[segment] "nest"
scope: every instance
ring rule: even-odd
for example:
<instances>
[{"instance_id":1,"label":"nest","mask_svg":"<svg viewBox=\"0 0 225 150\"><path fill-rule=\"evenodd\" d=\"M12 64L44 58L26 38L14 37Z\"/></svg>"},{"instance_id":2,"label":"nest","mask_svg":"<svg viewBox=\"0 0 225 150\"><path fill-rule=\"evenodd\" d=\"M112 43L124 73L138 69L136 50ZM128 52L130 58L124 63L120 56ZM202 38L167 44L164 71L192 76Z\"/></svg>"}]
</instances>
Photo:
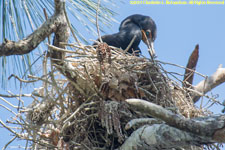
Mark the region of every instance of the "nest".
<instances>
[{"instance_id":1,"label":"nest","mask_svg":"<svg viewBox=\"0 0 225 150\"><path fill-rule=\"evenodd\" d=\"M130 108L125 100L131 98L137 98L152 102L187 118L190 118L205 115L202 110L196 109L188 92L180 86L177 82L170 79L159 61L134 56L130 54L126 54L120 50L113 49L105 44L100 44L96 47L90 46L84 46L70 45L74 49L66 57L65 62L66 66L55 66L60 68L60 72L53 70L44 82L48 84L48 88L42 87L34 96L39 98L38 104L30 106L26 116L28 121L35 126L35 130L31 130L36 132L35 140L40 150L43 145L51 148L60 147L63 149L74 149L78 150L91 149L115 149L121 146L124 141L135 129L131 129L127 130L125 127L127 123L133 119L151 117L147 114L144 114ZM61 73L69 75L69 78L60 77ZM30 130L26 133L32 133ZM28 136L34 136L33 134Z\"/></svg>"}]
</instances>

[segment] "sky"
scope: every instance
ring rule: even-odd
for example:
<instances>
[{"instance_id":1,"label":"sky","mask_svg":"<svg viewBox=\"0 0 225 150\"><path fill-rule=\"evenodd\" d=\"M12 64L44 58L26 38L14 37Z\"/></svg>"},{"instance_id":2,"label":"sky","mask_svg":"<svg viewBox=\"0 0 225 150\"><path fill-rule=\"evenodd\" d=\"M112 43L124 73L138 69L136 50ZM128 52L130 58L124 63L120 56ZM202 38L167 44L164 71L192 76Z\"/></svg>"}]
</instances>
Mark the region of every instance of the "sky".
<instances>
[{"instance_id":1,"label":"sky","mask_svg":"<svg viewBox=\"0 0 225 150\"><path fill-rule=\"evenodd\" d=\"M225 54L225 21L224 17L225 11L224 5L155 5L131 5L128 1L124 4L119 6L119 15L115 17L119 22L128 16L134 14L141 14L150 16L155 22L157 26L157 37L155 41L155 50L157 55L157 59L161 61L177 64L182 66L186 66L188 59L190 55L194 49L196 44L199 44L199 58L196 71L208 76L212 75L216 70L220 64L225 65ZM221 85L208 93L207 94L211 96L219 96L218 99L221 103L225 98L225 84ZM168 71L178 72L182 74L184 73L184 70L177 67L166 65L165 68ZM149 57L145 44L142 42L140 47L144 56ZM209 109L215 113L221 113L222 107L217 106ZM195 75L194 80L194 85L200 82L203 78L199 76ZM112 32L118 32L119 23L112 26ZM197 105L199 106L200 100Z\"/></svg>"},{"instance_id":2,"label":"sky","mask_svg":"<svg viewBox=\"0 0 225 150\"><path fill-rule=\"evenodd\" d=\"M199 44L199 59L196 71L208 76L214 73L219 65L222 64L225 66L225 19L224 15L225 13L225 5L152 5L131 5L129 0L124 0L123 3L116 3L117 7L113 7L111 8L119 14L114 17L119 23L112 22L112 27L105 30L107 34L118 32L119 24L126 17L133 14L141 14L149 16L154 20L157 26L157 37L155 43L155 49L158 60L177 64L182 66L186 66L188 59L196 44ZM220 96L217 98L221 103L225 98L225 85L224 83L207 94L209 95ZM9 132L0 128L0 149L13 137L9 137ZM185 70L169 65L164 66L167 71L176 72L183 74ZM97 35L93 35L88 32L84 32L84 37L91 41L97 39ZM149 57L146 47L143 42L139 45L144 56ZM221 113L222 107L217 105L209 109L217 114L217 113ZM204 79L199 76L195 76L194 81L194 85ZM6 118L6 116L1 116L1 117ZM197 105L199 106L200 101ZM84 30L81 26L80 28ZM106 33L101 33L102 35Z\"/></svg>"},{"instance_id":3,"label":"sky","mask_svg":"<svg viewBox=\"0 0 225 150\"><path fill-rule=\"evenodd\" d=\"M141 14L149 16L154 20L157 26L157 37L155 41L155 49L158 60L175 64L186 66L188 59L190 55L194 49L196 44L199 44L199 58L197 66L196 71L207 76L212 75L216 70L220 64L225 65L225 21L224 17L225 11L225 5L153 5L149 5L145 4L137 5L131 5L128 0L124 4L118 3L118 8L114 9L119 13L115 18L119 23L113 23L112 28L106 31L108 35L112 33L118 32L119 24L122 20L128 16L134 14ZM209 96L218 97L217 99L222 103L225 98L225 84L218 87L207 93ZM183 75L184 70L180 68L168 65L164 65L165 69L170 72L177 72ZM149 57L146 45L141 41L140 47L144 56ZM217 114L217 113L221 113L223 106L214 105L210 110ZM194 85L195 85L204 79L201 76L195 75L194 80ZM206 99L202 99L203 103L208 101ZM200 105L201 101L200 100L197 104L198 107ZM90 37L91 39L96 38Z\"/></svg>"}]
</instances>

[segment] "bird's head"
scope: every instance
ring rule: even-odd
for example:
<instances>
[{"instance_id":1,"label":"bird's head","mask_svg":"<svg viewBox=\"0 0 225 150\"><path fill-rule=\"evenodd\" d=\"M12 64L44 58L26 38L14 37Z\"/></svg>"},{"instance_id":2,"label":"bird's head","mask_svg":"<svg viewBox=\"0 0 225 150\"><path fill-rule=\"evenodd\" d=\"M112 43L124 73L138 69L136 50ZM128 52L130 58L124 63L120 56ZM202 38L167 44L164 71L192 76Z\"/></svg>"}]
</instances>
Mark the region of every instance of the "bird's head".
<instances>
[{"instance_id":1,"label":"bird's head","mask_svg":"<svg viewBox=\"0 0 225 150\"><path fill-rule=\"evenodd\" d=\"M142 40L147 46L150 50L152 56L155 56L154 44L155 38L155 33L148 29L149 30L141 30L142 34Z\"/></svg>"},{"instance_id":2,"label":"bird's head","mask_svg":"<svg viewBox=\"0 0 225 150\"><path fill-rule=\"evenodd\" d=\"M127 26L128 24L132 23L139 27L140 30L142 34L142 41L147 45L151 52L152 57L153 56L155 55L154 46L154 42L156 38L157 34L157 28L155 22L148 16L141 15L137 14L133 15L132 15L123 20L120 26L119 30L121 30Z\"/></svg>"}]
</instances>

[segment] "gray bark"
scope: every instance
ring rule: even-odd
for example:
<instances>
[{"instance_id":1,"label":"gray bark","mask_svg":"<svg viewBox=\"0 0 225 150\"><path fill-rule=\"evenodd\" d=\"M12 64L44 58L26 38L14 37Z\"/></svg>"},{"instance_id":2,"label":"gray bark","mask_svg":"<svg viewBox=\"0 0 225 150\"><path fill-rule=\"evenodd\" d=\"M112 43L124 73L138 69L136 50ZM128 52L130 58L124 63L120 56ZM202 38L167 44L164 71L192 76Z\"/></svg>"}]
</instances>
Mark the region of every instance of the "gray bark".
<instances>
[{"instance_id":1,"label":"gray bark","mask_svg":"<svg viewBox=\"0 0 225 150\"><path fill-rule=\"evenodd\" d=\"M161 124L147 125L143 126L135 131L133 133L125 142L121 147L120 150L128 150L149 149L153 150L168 149L198 149L198 147L194 147L204 144L219 143L225 143L225 115L211 116L188 119L173 113L167 110L162 107L147 101L142 100L138 99L128 99L127 102L135 109L143 113L146 113L150 115L155 118L165 121L166 124Z\"/></svg>"},{"instance_id":2,"label":"gray bark","mask_svg":"<svg viewBox=\"0 0 225 150\"><path fill-rule=\"evenodd\" d=\"M12 41L5 39L3 43L0 46L0 56L20 55L26 54L30 52L36 48L44 39L54 32L55 32L56 35L61 35L57 37L58 39L57 41L63 42L67 40L68 38L68 31L67 27L68 28L64 13L64 8L63 10L64 5L63 4L63 0L55 0L55 11L54 15L45 22L37 29L31 34L27 36L27 37L23 39L18 41L19 42Z\"/></svg>"},{"instance_id":3,"label":"gray bark","mask_svg":"<svg viewBox=\"0 0 225 150\"><path fill-rule=\"evenodd\" d=\"M184 149L192 150L197 149L195 150L200 149L199 147L195 146L200 144L209 143L210 139L210 138L198 136L178 129L167 125L165 124L156 124L151 126L147 125L143 126L131 134L131 135L120 148L119 150L171 150L175 149L179 150Z\"/></svg>"}]
</instances>

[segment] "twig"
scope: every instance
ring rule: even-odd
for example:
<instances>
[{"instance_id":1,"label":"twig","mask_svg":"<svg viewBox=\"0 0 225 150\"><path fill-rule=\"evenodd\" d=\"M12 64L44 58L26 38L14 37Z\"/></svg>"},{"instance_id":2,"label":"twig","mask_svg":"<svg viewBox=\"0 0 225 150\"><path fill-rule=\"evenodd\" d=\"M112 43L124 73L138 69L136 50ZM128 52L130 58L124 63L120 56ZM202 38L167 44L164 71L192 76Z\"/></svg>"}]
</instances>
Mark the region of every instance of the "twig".
<instances>
[{"instance_id":1,"label":"twig","mask_svg":"<svg viewBox=\"0 0 225 150\"><path fill-rule=\"evenodd\" d=\"M20 97L20 96L23 97L31 97L31 94L18 94L12 95L0 94L1 97L11 98Z\"/></svg>"},{"instance_id":2,"label":"twig","mask_svg":"<svg viewBox=\"0 0 225 150\"><path fill-rule=\"evenodd\" d=\"M68 18L67 11L66 13L66 9L64 6L64 14L66 18L67 23L70 29L70 31L71 31L74 38L78 44L80 46L81 46L81 42L79 40L76 36L74 32L70 22ZM65 6L65 3L64 4Z\"/></svg>"},{"instance_id":3,"label":"twig","mask_svg":"<svg viewBox=\"0 0 225 150\"><path fill-rule=\"evenodd\" d=\"M18 108L19 107L12 104L3 98L1 96L0 99L2 100L9 105L14 108Z\"/></svg>"},{"instance_id":4,"label":"twig","mask_svg":"<svg viewBox=\"0 0 225 150\"><path fill-rule=\"evenodd\" d=\"M98 13L100 5L100 1L102 0L98 0L98 2L96 12L96 25L98 36L99 39L101 43L103 42L101 37L98 23Z\"/></svg>"},{"instance_id":5,"label":"twig","mask_svg":"<svg viewBox=\"0 0 225 150\"><path fill-rule=\"evenodd\" d=\"M153 49L152 44L151 46L145 33L146 32L142 32L142 34L143 34L145 39L146 39L148 47L148 51L153 62L154 63L155 63L154 60L156 56L155 54L154 47Z\"/></svg>"},{"instance_id":6,"label":"twig","mask_svg":"<svg viewBox=\"0 0 225 150\"><path fill-rule=\"evenodd\" d=\"M22 80L26 75L26 74L30 69L30 67L32 67L40 58L46 54L46 52L45 52L39 56L30 66L26 71L25 70L23 77L22 75Z\"/></svg>"},{"instance_id":7,"label":"twig","mask_svg":"<svg viewBox=\"0 0 225 150\"><path fill-rule=\"evenodd\" d=\"M194 73L199 75L205 78L206 78L206 76L192 69L187 68L183 66L176 64L167 62L156 60L154 60L163 64L165 64L175 66L180 68L190 70L188 71L193 71Z\"/></svg>"},{"instance_id":8,"label":"twig","mask_svg":"<svg viewBox=\"0 0 225 150\"><path fill-rule=\"evenodd\" d=\"M1 106L7 110L15 115L18 115L16 113L9 108L1 104L0 105Z\"/></svg>"},{"instance_id":9,"label":"twig","mask_svg":"<svg viewBox=\"0 0 225 150\"><path fill-rule=\"evenodd\" d=\"M20 137L19 134L12 130L11 128L4 124L5 123L1 120L0 119L0 124L5 128L11 132L15 135L17 136L15 137Z\"/></svg>"},{"instance_id":10,"label":"twig","mask_svg":"<svg viewBox=\"0 0 225 150\"><path fill-rule=\"evenodd\" d=\"M8 147L9 143L10 144L18 137L16 136L15 136L1 149L4 150Z\"/></svg>"},{"instance_id":11,"label":"twig","mask_svg":"<svg viewBox=\"0 0 225 150\"><path fill-rule=\"evenodd\" d=\"M88 97L90 98L86 100L85 103L84 103L78 107L74 113L69 116L71 117L69 117L65 120L63 122L64 124L68 123L68 121L72 119L79 111L85 107L85 106L90 105L88 102L90 101L92 97L97 95L95 94L92 96L90 97ZM91 104L95 104L96 103L91 103Z\"/></svg>"},{"instance_id":12,"label":"twig","mask_svg":"<svg viewBox=\"0 0 225 150\"><path fill-rule=\"evenodd\" d=\"M20 82L29 83L37 82L39 80L24 80L18 77L17 75L11 74L8 79L9 80L13 77L14 77L20 81Z\"/></svg>"},{"instance_id":13,"label":"twig","mask_svg":"<svg viewBox=\"0 0 225 150\"><path fill-rule=\"evenodd\" d=\"M52 45L46 44L48 47L54 50L68 53L74 53L76 52L72 51L65 49L57 47Z\"/></svg>"},{"instance_id":14,"label":"twig","mask_svg":"<svg viewBox=\"0 0 225 150\"><path fill-rule=\"evenodd\" d=\"M136 38L136 36L135 34L131 41L127 47L124 51L126 54L128 50L129 50L133 43Z\"/></svg>"}]
</instances>

